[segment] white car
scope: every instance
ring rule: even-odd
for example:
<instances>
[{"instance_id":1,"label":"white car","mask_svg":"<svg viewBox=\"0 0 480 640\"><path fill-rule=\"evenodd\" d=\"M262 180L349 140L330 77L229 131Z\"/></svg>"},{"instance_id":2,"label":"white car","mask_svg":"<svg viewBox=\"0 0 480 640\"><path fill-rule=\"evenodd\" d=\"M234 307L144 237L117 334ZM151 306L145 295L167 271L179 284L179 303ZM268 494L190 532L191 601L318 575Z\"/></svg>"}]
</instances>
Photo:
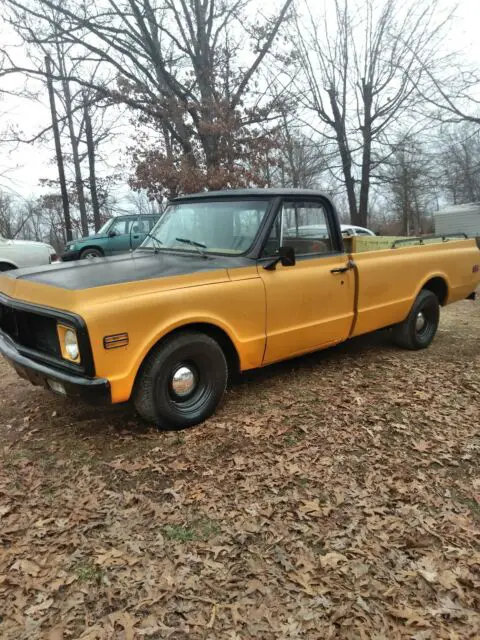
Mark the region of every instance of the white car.
<instances>
[{"instance_id":1,"label":"white car","mask_svg":"<svg viewBox=\"0 0 480 640\"><path fill-rule=\"evenodd\" d=\"M375 236L376 234L370 230L359 226L342 224L341 226L342 236Z\"/></svg>"},{"instance_id":2,"label":"white car","mask_svg":"<svg viewBox=\"0 0 480 640\"><path fill-rule=\"evenodd\" d=\"M14 240L6 239L0 236L0 272L23 267L32 267L50 264L57 259L55 249L50 245L40 242L21 240Z\"/></svg>"},{"instance_id":3,"label":"white car","mask_svg":"<svg viewBox=\"0 0 480 640\"><path fill-rule=\"evenodd\" d=\"M313 237L322 236L327 237L328 235L326 227L321 225L304 225L298 227L298 234L302 237ZM353 225L342 224L341 227L342 236L346 237L355 236L375 236L376 234L369 229ZM297 236L297 229L292 227L287 230L287 236Z\"/></svg>"}]
</instances>

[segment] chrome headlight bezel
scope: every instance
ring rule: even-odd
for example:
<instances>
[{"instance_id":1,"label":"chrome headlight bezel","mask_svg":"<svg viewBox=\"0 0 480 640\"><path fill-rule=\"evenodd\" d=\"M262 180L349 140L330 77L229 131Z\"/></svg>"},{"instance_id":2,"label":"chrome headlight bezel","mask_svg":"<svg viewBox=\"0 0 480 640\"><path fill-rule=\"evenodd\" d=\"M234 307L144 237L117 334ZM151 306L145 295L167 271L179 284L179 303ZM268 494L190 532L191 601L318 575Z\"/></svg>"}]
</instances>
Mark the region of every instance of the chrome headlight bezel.
<instances>
[{"instance_id":1,"label":"chrome headlight bezel","mask_svg":"<svg viewBox=\"0 0 480 640\"><path fill-rule=\"evenodd\" d=\"M78 337L76 329L71 326L58 323L57 328L62 356L65 360L75 363L80 363L80 349Z\"/></svg>"}]
</instances>

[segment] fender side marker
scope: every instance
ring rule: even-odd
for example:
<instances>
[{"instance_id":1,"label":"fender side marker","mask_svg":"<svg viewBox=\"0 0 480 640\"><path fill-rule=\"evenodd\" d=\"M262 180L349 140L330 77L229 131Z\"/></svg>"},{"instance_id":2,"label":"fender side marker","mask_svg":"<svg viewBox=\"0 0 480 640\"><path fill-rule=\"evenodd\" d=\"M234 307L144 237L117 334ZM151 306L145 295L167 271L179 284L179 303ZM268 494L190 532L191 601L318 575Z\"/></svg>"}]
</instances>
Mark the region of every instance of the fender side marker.
<instances>
[{"instance_id":1,"label":"fender side marker","mask_svg":"<svg viewBox=\"0 0 480 640\"><path fill-rule=\"evenodd\" d=\"M105 349L112 349L127 346L129 341L128 333L121 333L105 336L103 340L103 344Z\"/></svg>"}]
</instances>

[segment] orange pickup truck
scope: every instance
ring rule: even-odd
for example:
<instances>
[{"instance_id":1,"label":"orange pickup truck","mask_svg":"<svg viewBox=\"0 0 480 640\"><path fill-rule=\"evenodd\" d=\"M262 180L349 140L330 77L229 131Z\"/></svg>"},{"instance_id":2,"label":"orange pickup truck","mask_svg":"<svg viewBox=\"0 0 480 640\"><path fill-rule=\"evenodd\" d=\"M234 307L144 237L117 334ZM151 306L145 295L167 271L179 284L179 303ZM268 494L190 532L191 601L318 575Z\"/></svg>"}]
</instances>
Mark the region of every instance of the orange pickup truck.
<instances>
[{"instance_id":1,"label":"orange pickup truck","mask_svg":"<svg viewBox=\"0 0 480 640\"><path fill-rule=\"evenodd\" d=\"M351 337L388 327L398 345L410 349L426 348L433 340L438 326L440 306L471 297L480 281L480 239L441 239L430 244L409 246L397 242L394 248L347 254L335 209L329 197L311 190L244 190L197 194L173 199L142 245L130 254L7 272L0 275L0 350L20 375L57 393L84 397L93 401L118 403L132 399L141 416L163 428L181 428L199 423L212 414L224 392L230 371L242 371L334 345Z\"/></svg>"}]
</instances>

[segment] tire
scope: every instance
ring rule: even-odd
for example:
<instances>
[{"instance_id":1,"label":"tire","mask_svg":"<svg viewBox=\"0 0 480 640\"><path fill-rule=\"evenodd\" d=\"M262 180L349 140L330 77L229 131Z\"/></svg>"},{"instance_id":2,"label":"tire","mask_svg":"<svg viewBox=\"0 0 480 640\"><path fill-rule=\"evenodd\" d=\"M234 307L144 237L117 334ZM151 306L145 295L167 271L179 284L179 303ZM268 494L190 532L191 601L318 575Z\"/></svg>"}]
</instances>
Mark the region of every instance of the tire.
<instances>
[{"instance_id":1,"label":"tire","mask_svg":"<svg viewBox=\"0 0 480 640\"><path fill-rule=\"evenodd\" d=\"M94 247L90 247L83 250L80 254L80 259L86 259L98 257L103 257L103 254L101 250Z\"/></svg>"},{"instance_id":2,"label":"tire","mask_svg":"<svg viewBox=\"0 0 480 640\"><path fill-rule=\"evenodd\" d=\"M10 264L6 263L0 263L0 272L3 272L11 270L16 269L16 267Z\"/></svg>"},{"instance_id":3,"label":"tire","mask_svg":"<svg viewBox=\"0 0 480 640\"><path fill-rule=\"evenodd\" d=\"M411 350L417 350L426 348L430 345L434 338L439 324L440 308L439 301L436 295L431 291L424 289L418 295L408 316L405 321L393 328L393 338L395 343L400 347Z\"/></svg>"},{"instance_id":4,"label":"tire","mask_svg":"<svg viewBox=\"0 0 480 640\"><path fill-rule=\"evenodd\" d=\"M224 352L216 341L206 334L195 331L186 331L174 335L163 342L148 355L138 375L133 394L135 408L143 419L154 424L162 430L179 430L201 423L213 414L225 391L228 375L227 363Z\"/></svg>"}]
</instances>

